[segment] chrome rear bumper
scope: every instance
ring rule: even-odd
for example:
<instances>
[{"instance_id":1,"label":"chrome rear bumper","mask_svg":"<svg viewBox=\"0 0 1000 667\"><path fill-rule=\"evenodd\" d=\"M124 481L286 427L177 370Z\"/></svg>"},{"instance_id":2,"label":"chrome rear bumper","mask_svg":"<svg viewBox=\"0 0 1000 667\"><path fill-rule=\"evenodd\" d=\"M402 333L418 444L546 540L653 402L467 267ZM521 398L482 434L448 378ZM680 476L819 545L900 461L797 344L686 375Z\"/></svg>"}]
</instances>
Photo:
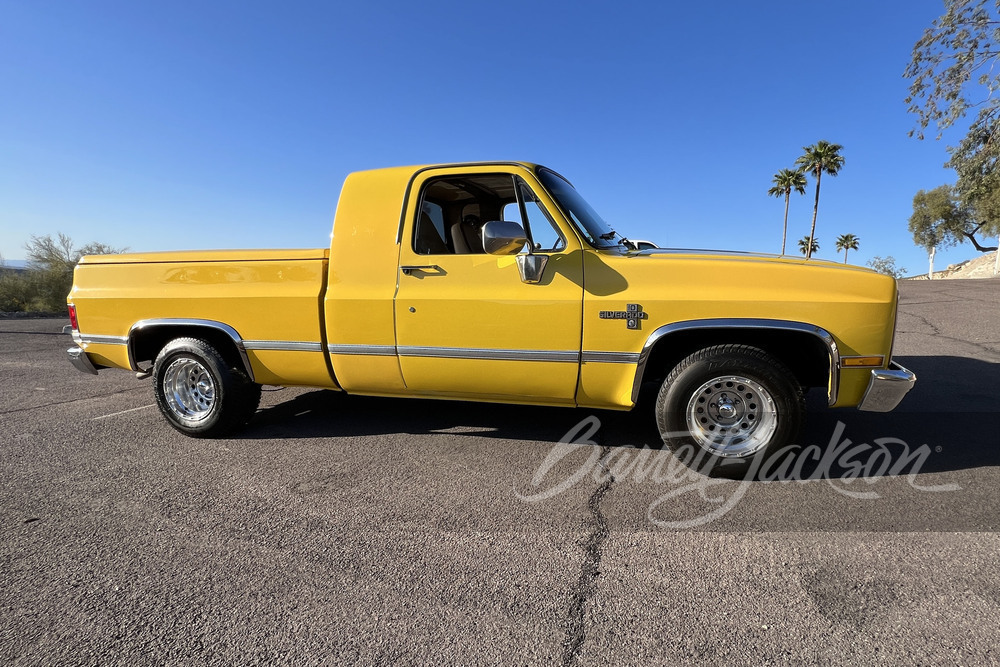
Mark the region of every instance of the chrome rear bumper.
<instances>
[{"instance_id":1,"label":"chrome rear bumper","mask_svg":"<svg viewBox=\"0 0 1000 667\"><path fill-rule=\"evenodd\" d=\"M865 411L888 412L896 408L903 398L910 390L915 382L916 375L896 362L890 362L890 368L872 370L868 386L858 408Z\"/></svg>"},{"instance_id":2,"label":"chrome rear bumper","mask_svg":"<svg viewBox=\"0 0 1000 667\"><path fill-rule=\"evenodd\" d=\"M80 372L97 375L98 371L90 360L84 349L78 346L74 346L66 350L70 361Z\"/></svg>"}]
</instances>

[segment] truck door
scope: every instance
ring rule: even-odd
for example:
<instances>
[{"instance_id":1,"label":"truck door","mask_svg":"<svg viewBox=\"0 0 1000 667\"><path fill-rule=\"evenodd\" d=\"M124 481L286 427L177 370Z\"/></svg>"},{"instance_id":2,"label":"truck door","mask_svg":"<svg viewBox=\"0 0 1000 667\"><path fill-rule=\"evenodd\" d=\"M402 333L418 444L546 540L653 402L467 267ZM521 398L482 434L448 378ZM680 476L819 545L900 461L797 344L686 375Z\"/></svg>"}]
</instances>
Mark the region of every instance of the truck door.
<instances>
[{"instance_id":1,"label":"truck door","mask_svg":"<svg viewBox=\"0 0 1000 667\"><path fill-rule=\"evenodd\" d=\"M580 364L583 287L583 252L579 242L527 168L510 166L484 166L422 171L412 185L403 224L395 308L397 353L407 391L422 394L546 404L574 404ZM482 244L482 225L493 220L512 220L527 228L534 254L548 256L547 266L537 283L523 282L514 255L487 255Z\"/></svg>"}]
</instances>

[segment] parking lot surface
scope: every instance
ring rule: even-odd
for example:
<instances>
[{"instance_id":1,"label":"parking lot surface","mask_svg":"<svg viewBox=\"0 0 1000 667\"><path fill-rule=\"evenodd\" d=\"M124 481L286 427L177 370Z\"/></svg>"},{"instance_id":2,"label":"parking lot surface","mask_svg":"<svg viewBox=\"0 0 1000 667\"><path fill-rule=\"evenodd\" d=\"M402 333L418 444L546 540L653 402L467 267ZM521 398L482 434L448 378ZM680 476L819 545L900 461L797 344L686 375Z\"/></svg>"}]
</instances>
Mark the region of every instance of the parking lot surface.
<instances>
[{"instance_id":1,"label":"parking lot surface","mask_svg":"<svg viewBox=\"0 0 1000 667\"><path fill-rule=\"evenodd\" d=\"M747 482L716 480L691 473L660 447L648 404L630 413L355 397L315 390L265 388L263 404L247 429L226 440L191 440L168 428L154 407L151 383L121 370L86 376L70 367L60 320L0 320L0 664L462 664L614 665L737 664L979 664L1000 662L996 638L1000 636L1000 280L903 282L894 356L918 375L918 384L894 413L825 410L822 397L811 396L799 455Z\"/></svg>"}]
</instances>

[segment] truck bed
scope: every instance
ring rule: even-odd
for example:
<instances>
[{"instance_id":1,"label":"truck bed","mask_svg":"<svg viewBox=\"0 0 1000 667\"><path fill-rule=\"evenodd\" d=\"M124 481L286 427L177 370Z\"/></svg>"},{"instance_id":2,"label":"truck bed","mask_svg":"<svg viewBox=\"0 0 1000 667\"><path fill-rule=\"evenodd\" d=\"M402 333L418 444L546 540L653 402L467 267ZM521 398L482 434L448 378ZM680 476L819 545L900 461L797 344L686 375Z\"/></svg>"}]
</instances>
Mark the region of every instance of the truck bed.
<instances>
[{"instance_id":1,"label":"truck bed","mask_svg":"<svg viewBox=\"0 0 1000 667\"><path fill-rule=\"evenodd\" d=\"M148 351L127 344L132 328L156 326L165 337L171 334L171 322L224 322L243 342L255 381L262 384L305 385L336 388L324 355L322 300L325 290L329 249L269 249L265 250L222 250L138 253L84 257L79 264L70 301L77 307L81 342L98 365L139 369L149 367L155 352L153 343Z\"/></svg>"}]
</instances>

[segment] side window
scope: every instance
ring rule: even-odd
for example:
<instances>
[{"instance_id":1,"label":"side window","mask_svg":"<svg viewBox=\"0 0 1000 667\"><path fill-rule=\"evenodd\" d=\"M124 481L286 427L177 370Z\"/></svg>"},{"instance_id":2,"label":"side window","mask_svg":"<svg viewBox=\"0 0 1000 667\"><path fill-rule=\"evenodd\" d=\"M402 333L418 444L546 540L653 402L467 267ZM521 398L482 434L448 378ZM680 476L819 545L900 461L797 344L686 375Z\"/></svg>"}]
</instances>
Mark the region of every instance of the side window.
<instances>
[{"instance_id":1,"label":"side window","mask_svg":"<svg viewBox=\"0 0 1000 667\"><path fill-rule=\"evenodd\" d=\"M559 251L566 247L564 240L535 195L523 180L509 173L444 176L429 180L422 189L418 218L414 225L413 251L422 255L449 254L483 254L482 229L486 221L507 220L518 222L531 234L535 250L543 252Z\"/></svg>"},{"instance_id":2,"label":"side window","mask_svg":"<svg viewBox=\"0 0 1000 667\"><path fill-rule=\"evenodd\" d=\"M519 194L523 202L527 220L522 220L520 206L517 201L507 203L503 210L503 220L517 222L530 231L535 251L546 252L553 252L562 250L565 246L565 242L554 223L540 203L537 197L523 181L517 179Z\"/></svg>"},{"instance_id":3,"label":"side window","mask_svg":"<svg viewBox=\"0 0 1000 667\"><path fill-rule=\"evenodd\" d=\"M414 251L419 254L445 254L450 252L445 239L446 237L443 210L440 204L425 200L421 204L420 214L417 222L414 243Z\"/></svg>"}]
</instances>

